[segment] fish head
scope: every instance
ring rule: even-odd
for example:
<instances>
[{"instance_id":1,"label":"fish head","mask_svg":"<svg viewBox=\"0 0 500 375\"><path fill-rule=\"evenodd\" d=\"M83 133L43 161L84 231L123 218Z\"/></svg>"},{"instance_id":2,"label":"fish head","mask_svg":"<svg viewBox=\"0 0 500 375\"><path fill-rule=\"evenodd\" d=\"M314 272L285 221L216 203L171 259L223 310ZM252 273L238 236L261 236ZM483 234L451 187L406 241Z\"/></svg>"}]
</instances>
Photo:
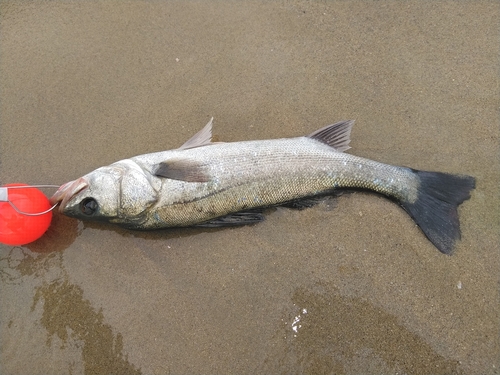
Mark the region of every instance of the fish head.
<instances>
[{"instance_id":1,"label":"fish head","mask_svg":"<svg viewBox=\"0 0 500 375\"><path fill-rule=\"evenodd\" d=\"M84 220L95 220L127 225L140 222L144 217L145 211L158 200L158 194L149 181L148 175L134 162L128 160L115 163L111 165L99 168L82 177L62 185L50 199L52 204L59 203L59 211L68 216Z\"/></svg>"}]
</instances>

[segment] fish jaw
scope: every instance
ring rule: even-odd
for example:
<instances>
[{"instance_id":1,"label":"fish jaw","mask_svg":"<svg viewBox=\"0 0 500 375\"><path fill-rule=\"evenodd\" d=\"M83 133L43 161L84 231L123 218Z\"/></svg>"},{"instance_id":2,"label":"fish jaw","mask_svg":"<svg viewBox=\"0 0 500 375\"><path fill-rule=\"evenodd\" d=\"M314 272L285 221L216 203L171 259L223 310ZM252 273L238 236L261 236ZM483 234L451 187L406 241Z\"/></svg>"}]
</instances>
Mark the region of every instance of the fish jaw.
<instances>
[{"instance_id":1,"label":"fish jaw","mask_svg":"<svg viewBox=\"0 0 500 375\"><path fill-rule=\"evenodd\" d=\"M52 205L59 203L59 210L62 214L69 200L84 189L88 188L89 184L85 178L81 177L73 181L63 184L49 200Z\"/></svg>"}]
</instances>

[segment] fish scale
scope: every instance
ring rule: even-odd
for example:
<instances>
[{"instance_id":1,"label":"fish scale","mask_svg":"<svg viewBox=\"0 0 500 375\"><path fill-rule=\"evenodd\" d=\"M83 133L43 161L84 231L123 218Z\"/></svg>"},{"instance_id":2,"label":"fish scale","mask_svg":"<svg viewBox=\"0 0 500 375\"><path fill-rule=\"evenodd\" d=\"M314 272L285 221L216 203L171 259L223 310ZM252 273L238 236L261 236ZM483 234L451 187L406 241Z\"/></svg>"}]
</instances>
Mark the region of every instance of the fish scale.
<instances>
[{"instance_id":1,"label":"fish scale","mask_svg":"<svg viewBox=\"0 0 500 375\"><path fill-rule=\"evenodd\" d=\"M142 155L134 159L143 164L154 165L163 160L182 158L196 160L209 175L216 176L216 182L182 182L171 180L164 180L159 194L164 198L155 213L151 211L144 223L143 227L188 226L230 213L265 206L270 206L343 188L356 188L373 190L398 199L415 200L418 187L418 180L409 168L396 167L340 152L316 140L305 137L291 139L283 139L271 141L254 141L222 144L218 144L203 148Z\"/></svg>"}]
</instances>

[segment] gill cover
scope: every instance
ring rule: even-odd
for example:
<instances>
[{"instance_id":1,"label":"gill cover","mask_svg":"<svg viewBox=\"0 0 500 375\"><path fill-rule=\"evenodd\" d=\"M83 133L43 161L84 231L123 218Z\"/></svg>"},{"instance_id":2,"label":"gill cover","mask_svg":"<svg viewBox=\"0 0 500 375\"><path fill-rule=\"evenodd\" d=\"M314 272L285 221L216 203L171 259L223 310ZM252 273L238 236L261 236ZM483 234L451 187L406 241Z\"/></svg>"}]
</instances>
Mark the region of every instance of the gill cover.
<instances>
[{"instance_id":1,"label":"gill cover","mask_svg":"<svg viewBox=\"0 0 500 375\"><path fill-rule=\"evenodd\" d=\"M121 179L121 188L119 214L118 216L123 219L128 218L136 218L153 204L157 201L157 192L154 190L144 172L140 169L132 168L134 169L127 168Z\"/></svg>"}]
</instances>

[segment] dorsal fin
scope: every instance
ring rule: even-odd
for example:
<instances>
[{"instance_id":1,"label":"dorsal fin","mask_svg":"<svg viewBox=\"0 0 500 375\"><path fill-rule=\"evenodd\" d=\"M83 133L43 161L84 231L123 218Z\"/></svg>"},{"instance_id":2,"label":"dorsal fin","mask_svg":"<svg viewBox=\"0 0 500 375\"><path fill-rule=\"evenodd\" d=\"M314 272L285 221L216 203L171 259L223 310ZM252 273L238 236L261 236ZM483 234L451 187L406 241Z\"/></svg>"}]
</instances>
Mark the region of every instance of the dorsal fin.
<instances>
[{"instance_id":1,"label":"dorsal fin","mask_svg":"<svg viewBox=\"0 0 500 375\"><path fill-rule=\"evenodd\" d=\"M341 121L331 125L322 128L317 130L309 135L308 137L322 142L332 147L336 150L342 152L349 149L350 137L351 130L355 120L348 120L346 121Z\"/></svg>"},{"instance_id":2,"label":"dorsal fin","mask_svg":"<svg viewBox=\"0 0 500 375\"><path fill-rule=\"evenodd\" d=\"M211 144L213 116L204 128L203 128L197 133L193 136L181 146L180 145L179 149L187 149L192 148L209 145Z\"/></svg>"}]
</instances>

